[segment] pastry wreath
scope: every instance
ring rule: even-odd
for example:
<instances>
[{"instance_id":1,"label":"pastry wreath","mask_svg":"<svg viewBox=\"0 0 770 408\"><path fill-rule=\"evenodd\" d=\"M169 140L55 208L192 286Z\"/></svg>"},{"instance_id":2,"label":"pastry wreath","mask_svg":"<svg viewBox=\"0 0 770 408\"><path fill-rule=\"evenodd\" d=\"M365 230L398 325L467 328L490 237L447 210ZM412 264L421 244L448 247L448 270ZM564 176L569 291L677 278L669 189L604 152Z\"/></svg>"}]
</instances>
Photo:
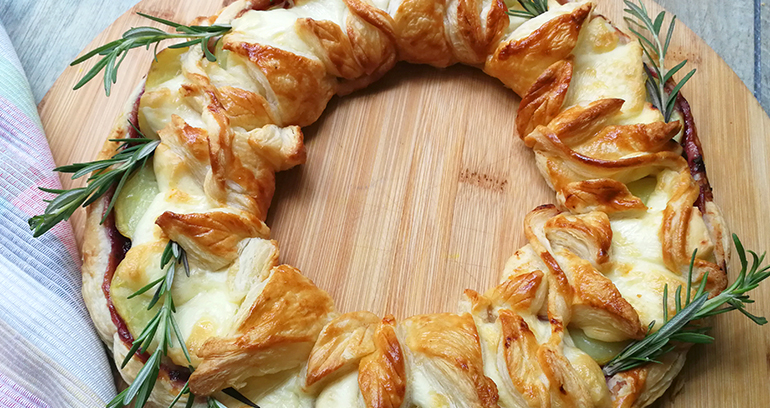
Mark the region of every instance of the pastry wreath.
<instances>
[{"instance_id":1,"label":"pastry wreath","mask_svg":"<svg viewBox=\"0 0 770 408\"><path fill-rule=\"evenodd\" d=\"M640 45L595 12L591 1L550 1L548 12L530 20L507 16L504 1L480 0L305 0L280 8L261 0L239 0L199 24L228 23L234 28L216 46L216 62L207 61L199 48L161 51L146 79L126 105L108 139L136 136L128 122L137 123L144 134L162 139L151 164L131 178L106 222L100 225L107 197L89 206L83 250L83 294L98 331L119 363L151 316L145 309L152 292L130 299L126 297L162 275L159 259L169 239L187 251L192 274L177 274L173 289L178 321L195 369L191 376L182 350L171 347L150 401L166 407L188 378L194 395L213 395L232 408L243 405L219 392L232 386L262 407L644 407L665 391L684 363L686 347L665 355L662 364L653 364L605 378L599 366L626 341L643 338L651 321L661 322L663 287L684 284L693 250L697 249L693 279L699 282L707 272L707 289L715 294L726 287L725 265L729 257L726 226L711 196L689 107L680 97L678 119L668 123L647 101ZM557 205L544 205L529 213L524 224L528 243L507 261L501 284L482 294L467 290L460 301L460 313L414 316L400 321L366 312L337 314L331 297L290 265L278 265L278 247L264 221L275 187L275 172L303 163L305 152L300 127L314 123L333 94L347 94L378 79L399 60L442 67L458 63L478 66L523 97L516 121L518 135L535 153L537 166L556 193ZM136 355L120 373L131 383L147 355ZM118 144L107 141L101 156L110 156Z\"/></svg>"}]
</instances>

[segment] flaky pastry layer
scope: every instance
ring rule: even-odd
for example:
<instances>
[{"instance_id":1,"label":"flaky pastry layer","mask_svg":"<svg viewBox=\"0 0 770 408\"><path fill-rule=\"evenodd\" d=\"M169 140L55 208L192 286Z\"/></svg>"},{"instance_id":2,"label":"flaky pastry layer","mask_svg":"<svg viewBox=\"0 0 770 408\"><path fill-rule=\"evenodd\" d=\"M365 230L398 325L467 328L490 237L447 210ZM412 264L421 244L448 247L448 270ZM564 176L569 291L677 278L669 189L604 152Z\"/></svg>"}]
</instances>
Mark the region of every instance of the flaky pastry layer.
<instances>
[{"instance_id":1,"label":"flaky pastry layer","mask_svg":"<svg viewBox=\"0 0 770 408\"><path fill-rule=\"evenodd\" d=\"M641 46L598 14L590 1L551 1L549 12L529 20L508 16L503 0L305 0L289 6L254 0L239 0L199 24L227 23L233 25L214 51L218 61L209 62L198 48L161 51L147 78L119 118L110 139L132 136L127 120L136 121L144 135L161 138L153 160L153 196L135 224L117 223L130 242L130 250L111 224L98 225L105 207L103 200L89 207L84 252L84 296L99 333L120 361L150 316L144 309L151 293L128 300L127 296L162 275L159 259L168 239L179 243L189 255L192 276L176 275L173 292L179 324L195 370L189 373L183 351L172 347L151 400L167 406L187 379L194 395L213 395L233 408L241 404L219 392L232 386L263 407L644 407L661 395L682 367L686 349L674 350L663 362L605 378L601 370L602 356L591 348L643 338L651 321L662 322L662 289L685 284L692 250L698 249L694 277L697 282L708 272L708 290L717 293L726 287L727 231L718 209L693 178L680 145L690 123L685 118L668 123L646 100ZM509 259L499 285L482 294L466 290L457 313L414 316L400 321L363 312L337 314L331 297L291 266L278 264L278 247L264 221L275 187L275 173L302 163L306 156L300 127L315 122L333 95L350 93L378 79L399 60L443 67L458 63L480 67L522 97L516 122L518 135L534 152L537 166L556 194L556 204L538 207L528 215L524 226L528 243ZM131 382L143 364L139 354L120 373ZM102 154L108 157L117 145L108 141Z\"/></svg>"}]
</instances>

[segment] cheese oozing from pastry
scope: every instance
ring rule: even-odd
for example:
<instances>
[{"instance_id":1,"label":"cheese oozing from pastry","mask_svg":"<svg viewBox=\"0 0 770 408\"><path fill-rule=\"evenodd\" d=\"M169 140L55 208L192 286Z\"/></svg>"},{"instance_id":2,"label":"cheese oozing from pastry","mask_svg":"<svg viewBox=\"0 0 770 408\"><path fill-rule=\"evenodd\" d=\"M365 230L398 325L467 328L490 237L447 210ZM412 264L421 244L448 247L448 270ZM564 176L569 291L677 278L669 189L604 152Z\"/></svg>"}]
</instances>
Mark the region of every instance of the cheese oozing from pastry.
<instances>
[{"instance_id":1,"label":"cheese oozing from pastry","mask_svg":"<svg viewBox=\"0 0 770 408\"><path fill-rule=\"evenodd\" d=\"M600 367L628 342L645 336L650 321L662 322L662 293L686 284L689 257L697 247L695 282L709 272L709 290L719 290L719 252L700 211L692 206L699 192L681 155L682 125L676 120L667 124L646 99L640 45L593 11L593 3L549 1L549 12L529 20L506 16L503 2L436 2L432 0L302 1L287 9L258 10L256 1L239 0L208 21L233 25L216 46L214 62L206 60L199 48L162 51L151 67L137 116L143 134L162 140L151 163L129 180L116 205L116 227L133 243L111 282L111 300L135 337L157 311L145 310L154 290L128 300L129 295L166 274L159 261L169 239L179 243L189 256L190 277L177 267L172 290L181 335L192 357L189 363L178 346L167 353L174 365L195 367L189 383L194 395L215 395L231 407L238 403L219 392L232 386L261 406L278 407L610 407L621 391L609 388ZM330 297L289 265L278 266L278 248L264 222L275 187L275 174L305 161L301 127L316 121L330 97L363 87L385 73L398 59L442 67L459 62L478 66L523 96L517 121L518 134L534 151L538 168L556 192L557 205L540 206L527 216L524 231L529 242L507 262L500 284L483 294L467 290L457 313L381 319L365 311L338 315ZM621 389L646 402L666 388L682 359L672 358L653 370L647 388ZM124 373L128 381L138 363L134 360ZM125 355L125 347L115 347L116 356Z\"/></svg>"}]
</instances>

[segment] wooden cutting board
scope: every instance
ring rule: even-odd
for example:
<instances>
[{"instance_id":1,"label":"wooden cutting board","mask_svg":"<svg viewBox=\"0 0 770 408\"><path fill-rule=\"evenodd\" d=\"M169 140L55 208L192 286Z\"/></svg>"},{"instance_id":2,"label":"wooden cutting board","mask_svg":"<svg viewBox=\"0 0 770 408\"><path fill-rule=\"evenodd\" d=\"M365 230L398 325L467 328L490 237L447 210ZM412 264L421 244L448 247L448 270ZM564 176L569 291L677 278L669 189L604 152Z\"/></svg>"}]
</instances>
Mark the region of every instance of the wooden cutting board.
<instances>
[{"instance_id":1,"label":"wooden cutting board","mask_svg":"<svg viewBox=\"0 0 770 408\"><path fill-rule=\"evenodd\" d=\"M483 291L497 283L506 259L525 243L522 226L525 214L539 204L553 202L555 197L536 170L532 154L514 134L514 120L519 98L477 69L461 66L442 69L400 64L375 85L344 98L334 98L317 124L304 129L309 156L307 163L277 176L277 189L268 222L281 247L281 261L298 267L321 287L331 293L341 311L367 309L382 315L389 312L401 317L422 313L454 311L463 288ZM739 234L747 248L770 249L770 225L766 209L770 200L770 121L748 89L716 53L681 23L670 50L671 62L686 58L699 72L683 90L692 105L704 146L706 163L716 199L733 231ZM695 348L680 378L681 391L675 385L657 405L663 407L764 407L770 405L770 327L757 327L736 313L716 318L713 334L718 338L716 344ZM106 98L98 79L76 92L70 89L91 64L66 69L38 108L57 164L93 160L123 103L150 65L152 53L135 50L123 65L111 98ZM135 15L136 10L176 21L188 21L195 16L211 14L230 1L192 0L145 0L115 22L88 46L89 50L120 36L128 28L149 23ZM750 310L770 317L770 282L751 295L759 301ZM599 11L620 23L623 4L618 0L599 0ZM82 233L82 213L72 218L78 240Z\"/></svg>"}]
</instances>

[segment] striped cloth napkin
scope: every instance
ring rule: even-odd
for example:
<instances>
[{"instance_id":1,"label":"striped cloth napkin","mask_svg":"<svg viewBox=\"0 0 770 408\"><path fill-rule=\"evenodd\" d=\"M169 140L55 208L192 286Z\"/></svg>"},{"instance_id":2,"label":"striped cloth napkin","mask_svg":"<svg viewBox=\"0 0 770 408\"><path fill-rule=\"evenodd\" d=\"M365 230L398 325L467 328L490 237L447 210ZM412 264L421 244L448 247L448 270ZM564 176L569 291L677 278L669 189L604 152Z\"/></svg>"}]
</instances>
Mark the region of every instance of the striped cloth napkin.
<instances>
[{"instance_id":1,"label":"striped cloth napkin","mask_svg":"<svg viewBox=\"0 0 770 408\"><path fill-rule=\"evenodd\" d=\"M80 259L70 224L62 223L38 239L32 237L27 221L30 216L42 213L45 208L44 197L49 196L36 187L61 188L58 176L52 172L54 164L26 77L4 29L0 24L0 176L0 407L103 407L115 394L111 371L104 347L96 334L81 296Z\"/></svg>"}]
</instances>

